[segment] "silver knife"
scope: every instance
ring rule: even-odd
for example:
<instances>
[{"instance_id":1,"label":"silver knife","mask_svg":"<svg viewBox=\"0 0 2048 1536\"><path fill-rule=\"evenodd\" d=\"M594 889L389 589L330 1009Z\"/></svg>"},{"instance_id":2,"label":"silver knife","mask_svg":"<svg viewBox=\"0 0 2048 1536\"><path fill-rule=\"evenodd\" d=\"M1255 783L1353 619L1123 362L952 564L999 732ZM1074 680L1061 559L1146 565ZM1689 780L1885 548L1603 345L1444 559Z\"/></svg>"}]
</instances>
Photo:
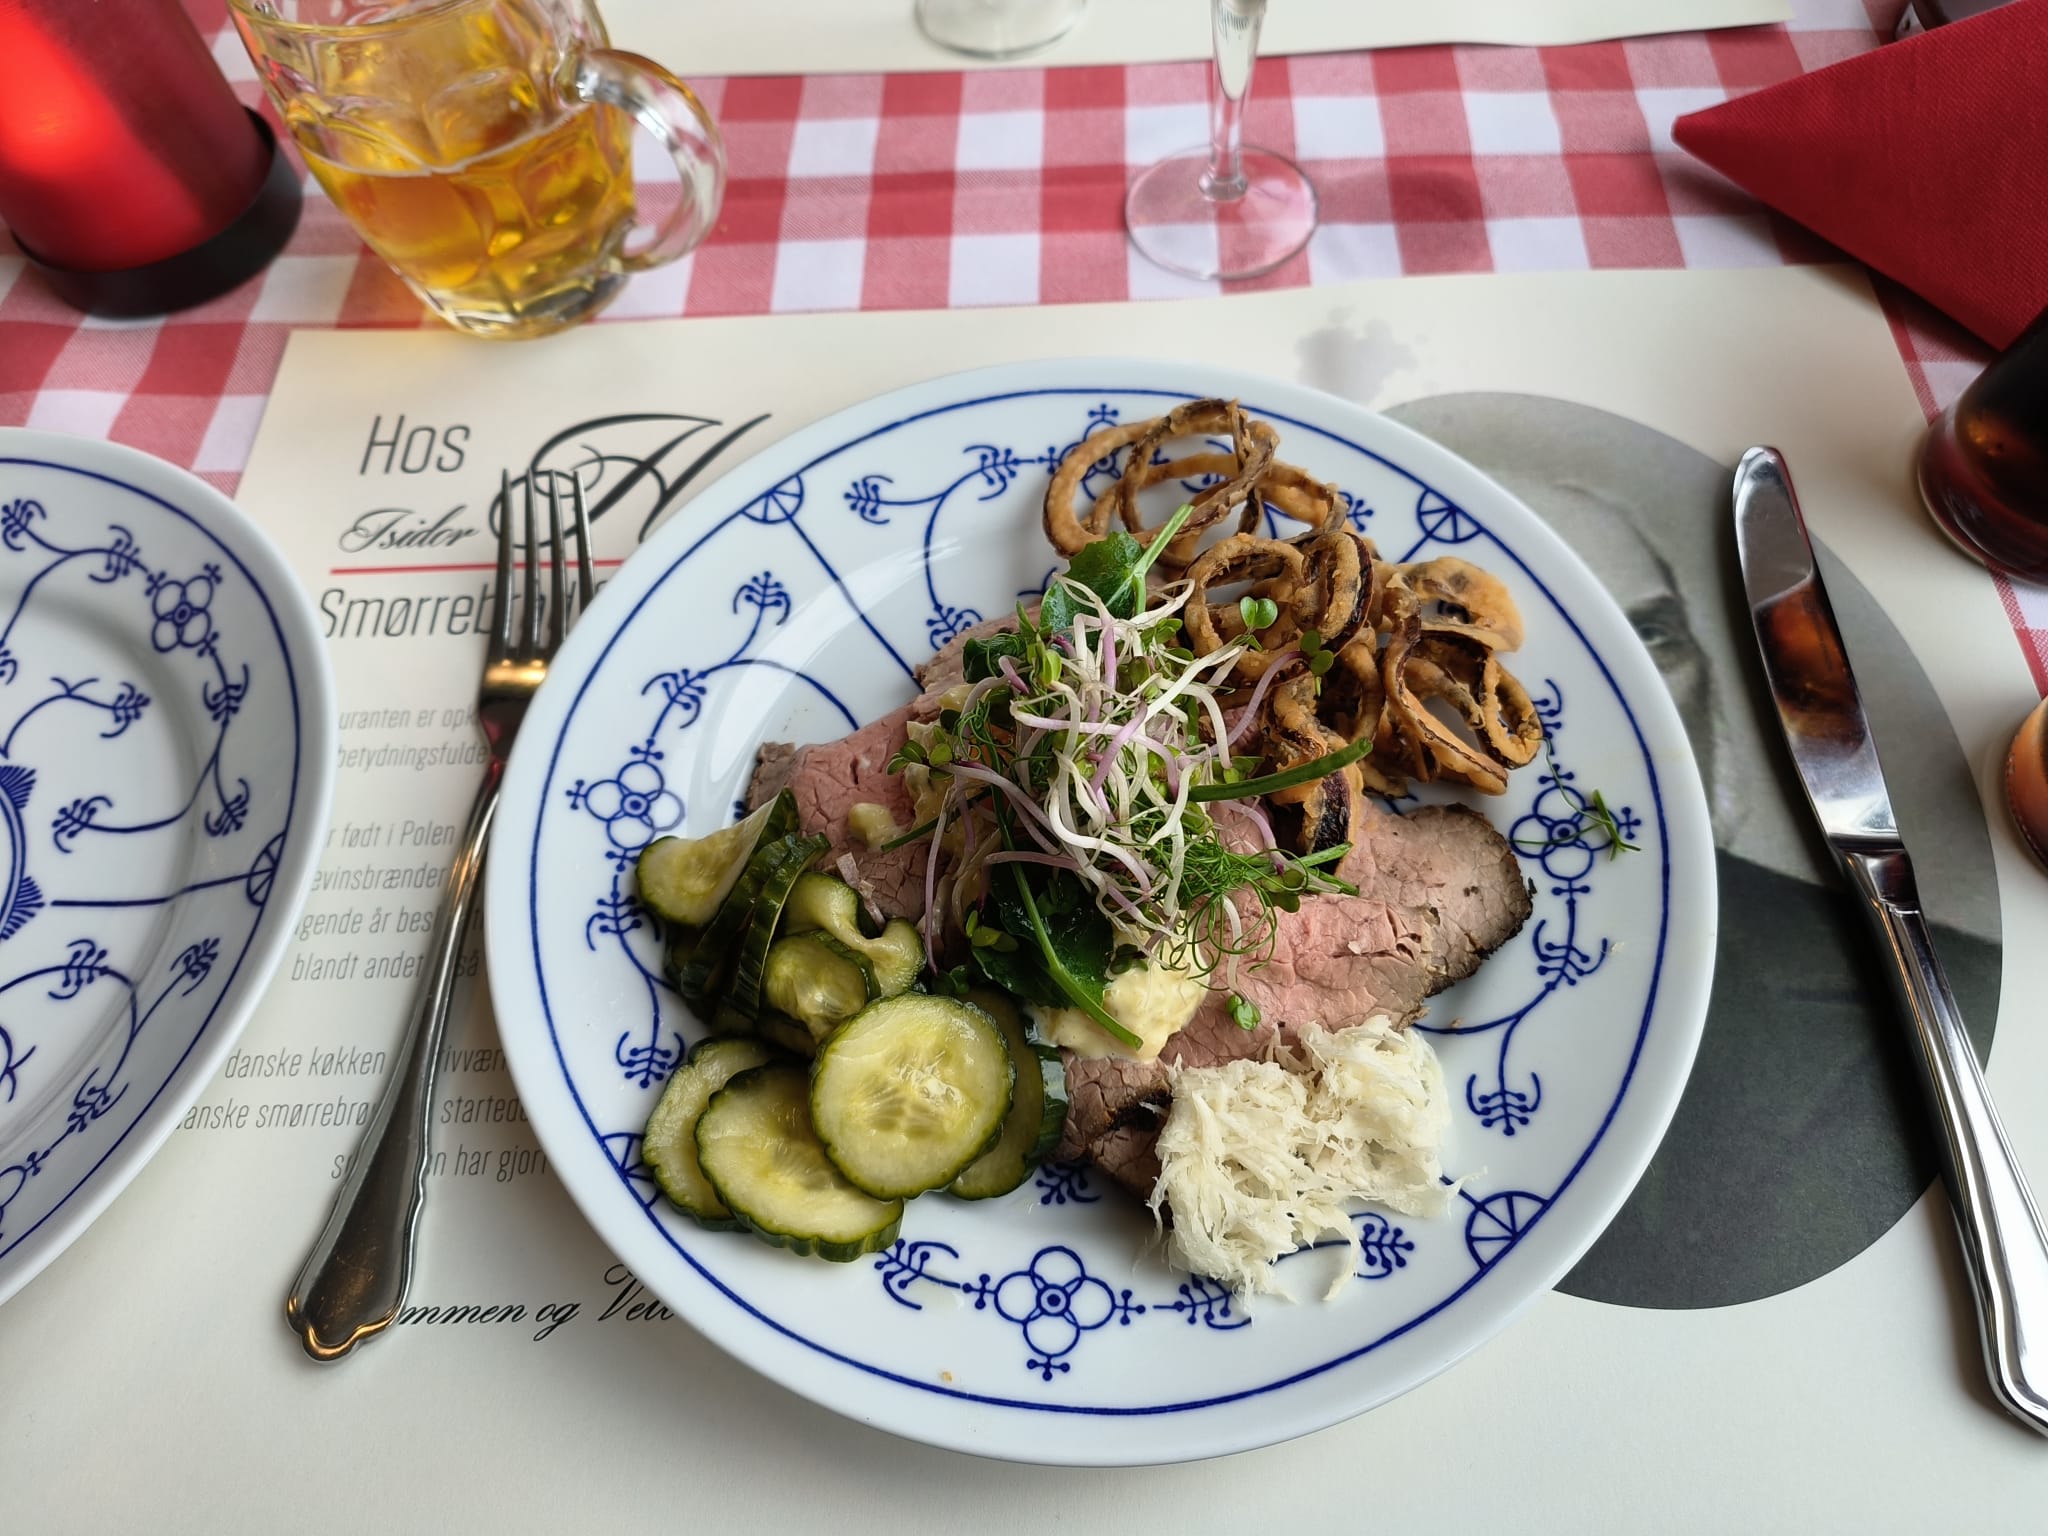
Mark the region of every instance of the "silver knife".
<instances>
[{"instance_id":1,"label":"silver knife","mask_svg":"<svg viewBox=\"0 0 2048 1536\"><path fill-rule=\"evenodd\" d=\"M1766 673L1787 741L1816 818L1878 932L1901 1004L1910 1019L1918 1063L1939 1133L1944 1174L1978 1311L1987 1365L1995 1392L2010 1414L2048 1435L2048 1238L2001 1126L1932 942L1859 695L1781 454L1761 446L1745 453L1734 475L1733 506L1741 568Z\"/></svg>"}]
</instances>

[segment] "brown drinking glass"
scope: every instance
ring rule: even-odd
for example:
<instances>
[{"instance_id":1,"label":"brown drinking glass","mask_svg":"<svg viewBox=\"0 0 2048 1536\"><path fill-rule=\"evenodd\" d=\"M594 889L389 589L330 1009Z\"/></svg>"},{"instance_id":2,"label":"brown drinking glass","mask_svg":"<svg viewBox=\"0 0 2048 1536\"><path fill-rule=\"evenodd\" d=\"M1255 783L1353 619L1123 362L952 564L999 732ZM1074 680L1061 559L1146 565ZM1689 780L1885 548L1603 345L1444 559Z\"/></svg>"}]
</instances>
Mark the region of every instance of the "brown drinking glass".
<instances>
[{"instance_id":1,"label":"brown drinking glass","mask_svg":"<svg viewBox=\"0 0 2048 1536\"><path fill-rule=\"evenodd\" d=\"M1922 499L1935 521L1965 552L1993 568L2030 582L2048 582L2048 310L2044 310L2003 355L1996 359L1930 427L1919 456L1918 477Z\"/></svg>"}]
</instances>

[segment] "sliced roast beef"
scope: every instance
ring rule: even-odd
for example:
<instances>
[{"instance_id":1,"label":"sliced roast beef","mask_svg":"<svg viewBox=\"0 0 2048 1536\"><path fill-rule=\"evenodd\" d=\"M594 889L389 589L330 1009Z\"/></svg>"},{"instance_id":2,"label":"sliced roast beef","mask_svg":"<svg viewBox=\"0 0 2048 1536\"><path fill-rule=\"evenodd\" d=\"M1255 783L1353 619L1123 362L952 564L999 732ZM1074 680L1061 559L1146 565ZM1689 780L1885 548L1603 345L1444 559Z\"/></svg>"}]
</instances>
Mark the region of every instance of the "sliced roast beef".
<instances>
[{"instance_id":1,"label":"sliced roast beef","mask_svg":"<svg viewBox=\"0 0 2048 1536\"><path fill-rule=\"evenodd\" d=\"M1394 904L1433 911L1442 921L1441 941L1431 961L1435 971L1426 990L1431 994L1473 973L1487 956L1517 933L1531 912L1531 899L1512 846L1483 816L1463 805L1423 807L1399 816L1368 808L1352 823L1353 847L1340 868L1344 879Z\"/></svg>"},{"instance_id":2,"label":"sliced roast beef","mask_svg":"<svg viewBox=\"0 0 2048 1536\"><path fill-rule=\"evenodd\" d=\"M1358 897L1318 896L1278 919L1272 958L1262 967L1241 969L1235 990L1259 1007L1262 1021L1254 1031L1242 1030L1230 1016L1227 993L1215 991L1154 1063L1083 1058L1065 1051L1070 1110L1059 1157L1090 1160L1147 1199L1159 1166L1149 1146L1164 1118L1153 1110L1169 1098L1167 1064L1207 1065L1268 1052L1276 1040L1313 1022L1339 1028L1380 1012L1406 1024L1419 1015L1426 998L1474 971L1482 959L1518 932L1530 912L1530 899L1507 841L1483 818L1461 806L1422 807L1403 816L1375 809L1365 820L1343 872L1362 891Z\"/></svg>"},{"instance_id":3,"label":"sliced roast beef","mask_svg":"<svg viewBox=\"0 0 2048 1536\"><path fill-rule=\"evenodd\" d=\"M899 776L888 771L888 765L905 742L908 724L937 718L948 690L963 682L963 654L966 641L1016 627L1014 616L982 623L960 633L915 672L923 691L917 699L842 739L804 746L772 742L762 744L748 794L748 807L759 807L785 787L794 792L803 829L827 835L832 847L820 863L832 865L850 854L876 905L886 916L922 917L928 848L923 844L885 851L871 849L847 828L847 814L856 803L882 804L899 826L912 826L911 803Z\"/></svg>"},{"instance_id":4,"label":"sliced roast beef","mask_svg":"<svg viewBox=\"0 0 2048 1536\"><path fill-rule=\"evenodd\" d=\"M759 750L756 766L748 787L747 804L750 810L765 804L789 784L799 749L791 743L767 742Z\"/></svg>"},{"instance_id":5,"label":"sliced roast beef","mask_svg":"<svg viewBox=\"0 0 2048 1536\"><path fill-rule=\"evenodd\" d=\"M848 812L858 803L882 804L899 826L911 826L911 802L900 777L887 767L906 739L906 727L912 720L932 718L937 708L926 696L842 738L802 747L765 743L747 796L750 808L764 803L785 787L794 794L802 828L825 835L832 845L820 863L829 866L850 855L877 908L886 916L922 917L928 848L922 843L886 851L871 849L847 827Z\"/></svg>"},{"instance_id":6,"label":"sliced roast beef","mask_svg":"<svg viewBox=\"0 0 2048 1536\"><path fill-rule=\"evenodd\" d=\"M1056 1155L1061 1160L1093 1159L1102 1162L1104 1148L1123 1133L1133 1132L1149 1146L1162 1123L1169 1098L1164 1064L1157 1061L1136 1061L1121 1057L1084 1058L1064 1050L1069 1108L1063 1138Z\"/></svg>"},{"instance_id":7,"label":"sliced roast beef","mask_svg":"<svg viewBox=\"0 0 2048 1536\"><path fill-rule=\"evenodd\" d=\"M1162 1083L1156 1091L1136 1101L1127 1110L1128 1123L1114 1128L1091 1144L1086 1155L1098 1167L1143 1200L1149 1200L1162 1172L1157 1148L1159 1135L1170 1107L1171 1093Z\"/></svg>"},{"instance_id":8,"label":"sliced roast beef","mask_svg":"<svg viewBox=\"0 0 2048 1536\"><path fill-rule=\"evenodd\" d=\"M1531 911L1513 848L1484 818L1463 806L1432 806L1399 815L1374 807L1360 810L1342 872L1361 895L1313 897L1294 913L1279 913L1272 952L1263 964L1241 966L1234 989L1259 1009L1261 1024L1247 1032L1230 1017L1227 991L1216 990L1155 1062L1083 1058L1065 1051L1070 1107L1060 1157L1090 1160L1146 1197L1159 1171L1153 1145L1168 1102L1167 1063L1205 1065L1269 1051L1276 1040L1312 1022L1339 1028L1380 1012L1405 1023L1418 1016L1427 997L1464 977L1517 932ZM958 636L920 672L921 698L840 740L807 746L764 745L748 803L761 804L785 786L794 793L803 827L829 837L828 866L849 855L876 905L887 915L918 918L924 910L925 844L877 852L849 832L847 814L858 803L879 803L900 826L911 824L912 806L899 776L887 770L912 721L935 717L941 693L960 680L959 661L966 639L1008 627L997 620Z\"/></svg>"},{"instance_id":9,"label":"sliced roast beef","mask_svg":"<svg viewBox=\"0 0 2048 1536\"><path fill-rule=\"evenodd\" d=\"M1162 1120L1144 1106L1167 1102L1167 1064L1206 1065L1267 1053L1275 1042L1313 1023L1341 1028L1382 1012L1402 1021L1417 1015L1429 988L1438 923L1429 910L1397 907L1372 896L1328 896L1309 899L1296 914L1279 913L1271 956L1261 965L1241 967L1234 990L1260 1010L1257 1027L1246 1031L1231 1017L1228 990L1213 990L1187 1025L1168 1042L1157 1061L1139 1062L1120 1057L1087 1058L1065 1052L1070 1105L1060 1156L1065 1159L1090 1158L1122 1178L1117 1168L1143 1169L1127 1145L1133 1134L1149 1142Z\"/></svg>"}]
</instances>

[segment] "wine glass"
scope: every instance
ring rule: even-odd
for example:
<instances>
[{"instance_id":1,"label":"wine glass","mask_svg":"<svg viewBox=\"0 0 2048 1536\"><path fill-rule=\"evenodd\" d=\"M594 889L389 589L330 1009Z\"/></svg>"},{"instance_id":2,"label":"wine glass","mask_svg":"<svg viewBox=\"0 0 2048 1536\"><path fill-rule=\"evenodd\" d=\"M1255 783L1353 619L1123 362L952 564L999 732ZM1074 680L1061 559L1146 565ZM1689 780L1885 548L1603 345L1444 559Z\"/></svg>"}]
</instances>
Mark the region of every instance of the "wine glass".
<instances>
[{"instance_id":1,"label":"wine glass","mask_svg":"<svg viewBox=\"0 0 2048 1536\"><path fill-rule=\"evenodd\" d=\"M1317 222L1317 194L1304 171L1283 156L1242 144L1242 127L1267 0L1212 0L1214 42L1210 100L1211 143L1174 154L1144 170L1130 187L1125 206L1126 225L1133 242L1146 257L1164 268L1196 278L1244 278L1270 271L1304 248Z\"/></svg>"},{"instance_id":2,"label":"wine glass","mask_svg":"<svg viewBox=\"0 0 2048 1536\"><path fill-rule=\"evenodd\" d=\"M1081 18L1087 0L916 0L914 15L917 25L932 41L954 51L986 59L1010 59L1036 51L1065 36Z\"/></svg>"}]
</instances>

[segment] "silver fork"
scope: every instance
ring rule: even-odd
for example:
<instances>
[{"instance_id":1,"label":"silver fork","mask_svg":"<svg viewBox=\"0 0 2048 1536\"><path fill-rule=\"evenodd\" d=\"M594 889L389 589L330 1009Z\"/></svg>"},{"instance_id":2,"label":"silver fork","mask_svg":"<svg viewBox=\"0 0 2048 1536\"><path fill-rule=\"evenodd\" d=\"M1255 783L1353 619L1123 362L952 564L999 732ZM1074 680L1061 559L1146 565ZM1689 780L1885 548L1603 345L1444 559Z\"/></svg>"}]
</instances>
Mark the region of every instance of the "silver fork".
<instances>
[{"instance_id":1,"label":"silver fork","mask_svg":"<svg viewBox=\"0 0 2048 1536\"><path fill-rule=\"evenodd\" d=\"M468 921L473 911L489 833L510 746L568 626L561 498L554 473L546 481L550 560L545 639L533 474L524 481L525 595L519 635L513 633L511 586L513 571L512 496L509 476L502 475L496 596L476 715L490 754L449 878L430 941L429 958L396 1065L328 1218L293 1285L284 1310L289 1324L313 1359L337 1360L397 1319L411 1279L419 1213L423 1203L437 1065ZM579 614L593 595L587 512L580 477L571 476Z\"/></svg>"}]
</instances>

